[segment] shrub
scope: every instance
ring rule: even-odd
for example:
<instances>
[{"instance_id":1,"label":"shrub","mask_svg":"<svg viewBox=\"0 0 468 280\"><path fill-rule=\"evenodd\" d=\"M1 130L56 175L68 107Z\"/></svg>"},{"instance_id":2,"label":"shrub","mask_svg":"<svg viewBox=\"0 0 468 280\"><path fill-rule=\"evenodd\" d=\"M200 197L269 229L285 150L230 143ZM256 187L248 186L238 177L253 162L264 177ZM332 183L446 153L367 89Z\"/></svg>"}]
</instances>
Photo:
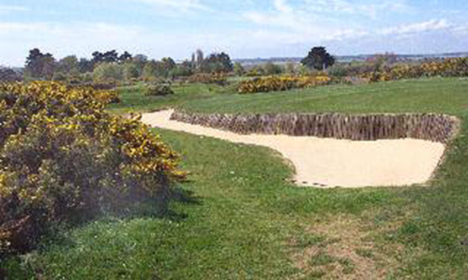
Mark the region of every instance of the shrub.
<instances>
[{"instance_id":1,"label":"shrub","mask_svg":"<svg viewBox=\"0 0 468 280\"><path fill-rule=\"evenodd\" d=\"M264 65L263 66L264 71L265 75L278 75L283 73L283 68L280 66L271 62L269 62Z\"/></svg>"},{"instance_id":2,"label":"shrub","mask_svg":"<svg viewBox=\"0 0 468 280\"><path fill-rule=\"evenodd\" d=\"M122 81L124 77L124 73L122 65L117 64L113 63L102 63L95 67L93 74L94 82L99 83L114 83L118 81Z\"/></svg>"},{"instance_id":3,"label":"shrub","mask_svg":"<svg viewBox=\"0 0 468 280\"><path fill-rule=\"evenodd\" d=\"M170 95L174 94L174 91L172 90L170 85L166 84L151 84L144 87L144 95L147 96L163 96Z\"/></svg>"},{"instance_id":4,"label":"shrub","mask_svg":"<svg viewBox=\"0 0 468 280\"><path fill-rule=\"evenodd\" d=\"M264 68L259 66L255 66L246 73L246 76L249 77L254 77L263 76L265 75L264 70Z\"/></svg>"},{"instance_id":5,"label":"shrub","mask_svg":"<svg viewBox=\"0 0 468 280\"><path fill-rule=\"evenodd\" d=\"M222 85L226 85L227 83L227 77L225 74L219 73L208 74L206 73L199 73L189 77L188 82L193 83L215 84Z\"/></svg>"},{"instance_id":6,"label":"shrub","mask_svg":"<svg viewBox=\"0 0 468 280\"><path fill-rule=\"evenodd\" d=\"M90 86L95 90L99 91L100 90L115 90L117 88L117 84L114 82L109 82L107 83L90 83L89 86Z\"/></svg>"},{"instance_id":7,"label":"shrub","mask_svg":"<svg viewBox=\"0 0 468 280\"><path fill-rule=\"evenodd\" d=\"M69 78L66 73L60 72L55 72L52 78L53 82L54 81L66 82Z\"/></svg>"},{"instance_id":8,"label":"shrub","mask_svg":"<svg viewBox=\"0 0 468 280\"><path fill-rule=\"evenodd\" d=\"M424 62L420 64L398 64L390 68L363 74L362 77L369 79L372 82L395 80L437 76L448 77L459 77L468 76L468 58L454 58L452 59L447 59L439 61Z\"/></svg>"},{"instance_id":9,"label":"shrub","mask_svg":"<svg viewBox=\"0 0 468 280\"><path fill-rule=\"evenodd\" d=\"M75 81L77 82L70 82L69 84L70 88L87 89L94 90L95 95L101 102L111 104L120 103L121 101L117 91L117 85L114 83L97 83L89 82L91 83Z\"/></svg>"},{"instance_id":10,"label":"shrub","mask_svg":"<svg viewBox=\"0 0 468 280\"><path fill-rule=\"evenodd\" d=\"M245 70L241 63L236 62L235 64L234 62L233 70L235 75L238 76L243 76L245 74Z\"/></svg>"},{"instance_id":11,"label":"shrub","mask_svg":"<svg viewBox=\"0 0 468 280\"><path fill-rule=\"evenodd\" d=\"M116 104L121 102L121 100L117 91L118 90L96 90L96 95L101 101L106 103L109 104Z\"/></svg>"},{"instance_id":12,"label":"shrub","mask_svg":"<svg viewBox=\"0 0 468 280\"><path fill-rule=\"evenodd\" d=\"M193 71L190 66L185 63L178 65L176 67L169 71L168 76L169 78L174 79L182 78L191 76L193 73Z\"/></svg>"},{"instance_id":13,"label":"shrub","mask_svg":"<svg viewBox=\"0 0 468 280\"><path fill-rule=\"evenodd\" d=\"M14 69L7 68L0 66L0 81L3 82L12 82L21 81L23 80L23 76L21 72L13 70Z\"/></svg>"},{"instance_id":14,"label":"shrub","mask_svg":"<svg viewBox=\"0 0 468 280\"><path fill-rule=\"evenodd\" d=\"M135 63L125 63L123 66L123 76L126 82L132 82L139 79L140 77L140 73L138 67Z\"/></svg>"},{"instance_id":15,"label":"shrub","mask_svg":"<svg viewBox=\"0 0 468 280\"><path fill-rule=\"evenodd\" d=\"M109 100L109 95L94 90L90 87L72 88L59 83L49 82L35 82L28 84L0 84L0 255L8 253L25 252L33 248L40 236L55 223L67 223L90 218L105 211L120 213L148 200L153 200L162 211L167 207L167 195L172 185L185 175L177 170L178 156L171 150L137 118L125 119L107 114L104 108Z\"/></svg>"},{"instance_id":16,"label":"shrub","mask_svg":"<svg viewBox=\"0 0 468 280\"><path fill-rule=\"evenodd\" d=\"M340 77L340 78L348 76L350 76L352 75L349 75L348 68L344 65L340 64L336 64L334 65L328 69L327 68L327 73L331 76L336 77Z\"/></svg>"},{"instance_id":17,"label":"shrub","mask_svg":"<svg viewBox=\"0 0 468 280\"><path fill-rule=\"evenodd\" d=\"M296 88L314 87L319 86L326 85L331 83L331 79L327 76L321 75L316 76L274 76L263 78L257 78L253 80L241 82L238 88L238 92L242 94L251 93L265 92L278 91L284 91Z\"/></svg>"}]
</instances>

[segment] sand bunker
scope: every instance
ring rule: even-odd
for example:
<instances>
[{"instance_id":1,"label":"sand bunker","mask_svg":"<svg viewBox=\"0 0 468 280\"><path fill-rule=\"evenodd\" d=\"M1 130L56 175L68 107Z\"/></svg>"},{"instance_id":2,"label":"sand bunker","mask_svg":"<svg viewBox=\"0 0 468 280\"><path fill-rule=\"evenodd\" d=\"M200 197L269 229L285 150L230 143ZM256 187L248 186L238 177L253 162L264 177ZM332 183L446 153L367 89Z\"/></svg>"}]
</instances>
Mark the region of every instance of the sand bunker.
<instances>
[{"instance_id":1,"label":"sand bunker","mask_svg":"<svg viewBox=\"0 0 468 280\"><path fill-rule=\"evenodd\" d=\"M237 143L251 144L269 147L279 152L295 165L296 173L294 179L299 186L313 186L325 188L338 187L398 186L404 186L425 183L430 179L445 151L445 145L441 143L412 139L367 141L357 141L330 139L312 137L277 135L260 135L256 134L242 135L226 131L169 120L174 110L143 114L143 122L156 127L222 139Z\"/></svg>"}]
</instances>

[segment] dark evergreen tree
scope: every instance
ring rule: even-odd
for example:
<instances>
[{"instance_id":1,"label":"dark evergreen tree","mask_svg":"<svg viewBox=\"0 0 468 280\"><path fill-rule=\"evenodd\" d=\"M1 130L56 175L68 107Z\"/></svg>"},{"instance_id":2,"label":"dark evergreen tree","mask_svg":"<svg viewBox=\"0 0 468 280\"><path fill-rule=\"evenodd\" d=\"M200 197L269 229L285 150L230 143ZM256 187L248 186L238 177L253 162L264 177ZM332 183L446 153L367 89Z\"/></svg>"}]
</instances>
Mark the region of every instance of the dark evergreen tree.
<instances>
[{"instance_id":1,"label":"dark evergreen tree","mask_svg":"<svg viewBox=\"0 0 468 280\"><path fill-rule=\"evenodd\" d=\"M56 62L52 54L48 53L44 54L38 49L37 48L30 50L29 56L26 58L25 74L28 78L35 79L44 80L48 80L52 79L56 66Z\"/></svg>"},{"instance_id":2,"label":"dark evergreen tree","mask_svg":"<svg viewBox=\"0 0 468 280\"><path fill-rule=\"evenodd\" d=\"M320 71L326 69L331 66L335 64L335 58L327 52L325 47L314 47L309 53L301 62L302 64L310 69L315 69Z\"/></svg>"}]
</instances>

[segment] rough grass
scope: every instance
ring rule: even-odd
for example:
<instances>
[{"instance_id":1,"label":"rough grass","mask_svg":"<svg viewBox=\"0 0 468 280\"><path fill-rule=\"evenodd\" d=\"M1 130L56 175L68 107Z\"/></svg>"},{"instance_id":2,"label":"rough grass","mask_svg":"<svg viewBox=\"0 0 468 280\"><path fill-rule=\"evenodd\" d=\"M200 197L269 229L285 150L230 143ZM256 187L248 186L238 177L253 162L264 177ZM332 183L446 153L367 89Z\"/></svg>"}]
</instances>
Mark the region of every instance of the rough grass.
<instances>
[{"instance_id":1,"label":"rough grass","mask_svg":"<svg viewBox=\"0 0 468 280\"><path fill-rule=\"evenodd\" d=\"M133 112L145 112L177 106L192 102L194 100L205 100L212 97L219 96L232 95L235 91L235 84L226 86L199 84L180 84L176 83L171 86L175 94L167 96L145 96L143 92L143 84L135 86L119 88L122 103L111 105L109 110L117 114Z\"/></svg>"},{"instance_id":2,"label":"rough grass","mask_svg":"<svg viewBox=\"0 0 468 280\"><path fill-rule=\"evenodd\" d=\"M212 110L235 112L286 111L315 111L318 105L326 111L336 107L343 112L367 112L436 111L458 115L463 121L461 134L451 145L447 160L430 186L402 188L333 189L329 190L298 188L287 182L293 172L280 156L265 148L234 144L214 139L161 130L164 139L183 155L185 168L192 171L191 182L183 185L184 195L172 205L173 214L164 220L151 216L151 207L142 215L120 219L106 218L78 228L63 231L50 241L45 241L42 249L19 260L13 259L1 264L0 268L9 270L14 280L34 276L46 279L338 279L466 279L468 268L468 129L468 81L456 79L434 79L408 82L395 82L350 88L341 86L295 92L240 97L234 96L217 97L184 104L187 108L208 112ZM347 102L334 99L335 94L343 97ZM315 94L323 96L312 101ZM238 102L231 103L231 97Z\"/></svg>"}]
</instances>

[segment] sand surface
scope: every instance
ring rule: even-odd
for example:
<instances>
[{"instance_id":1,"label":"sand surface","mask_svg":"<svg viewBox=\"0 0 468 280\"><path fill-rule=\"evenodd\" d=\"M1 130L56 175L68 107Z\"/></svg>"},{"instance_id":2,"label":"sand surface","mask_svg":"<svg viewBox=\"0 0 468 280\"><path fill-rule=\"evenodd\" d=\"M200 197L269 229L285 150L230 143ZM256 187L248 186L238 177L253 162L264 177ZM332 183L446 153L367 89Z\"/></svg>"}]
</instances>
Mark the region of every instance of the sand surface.
<instances>
[{"instance_id":1,"label":"sand surface","mask_svg":"<svg viewBox=\"0 0 468 280\"><path fill-rule=\"evenodd\" d=\"M295 181L299 186L313 186L322 188L341 187L396 186L404 186L425 183L430 179L445 151L445 144L413 139L368 141L356 141L280 135L242 135L226 131L169 120L173 110L168 110L143 115L143 121L151 126L221 139L237 143L251 144L269 147L279 152L293 164L296 170Z\"/></svg>"}]
</instances>

